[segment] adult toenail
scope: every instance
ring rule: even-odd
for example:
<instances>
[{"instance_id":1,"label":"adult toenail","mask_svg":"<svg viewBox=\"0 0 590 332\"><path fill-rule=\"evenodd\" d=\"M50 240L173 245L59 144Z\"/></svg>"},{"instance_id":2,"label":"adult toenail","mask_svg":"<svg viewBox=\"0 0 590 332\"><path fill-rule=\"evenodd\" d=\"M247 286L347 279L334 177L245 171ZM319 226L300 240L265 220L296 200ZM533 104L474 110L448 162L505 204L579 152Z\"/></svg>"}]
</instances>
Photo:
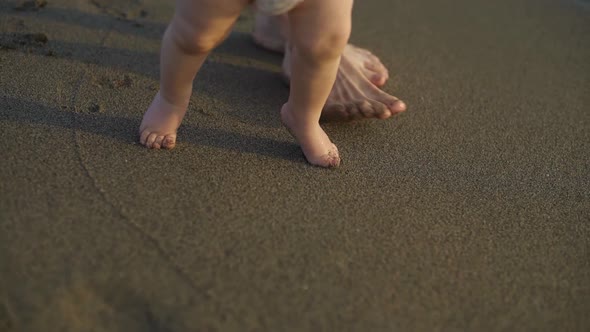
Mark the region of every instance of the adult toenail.
<instances>
[{"instance_id":1,"label":"adult toenail","mask_svg":"<svg viewBox=\"0 0 590 332\"><path fill-rule=\"evenodd\" d=\"M403 101L399 100L394 104L398 110L402 111L406 110L407 106L406 105Z\"/></svg>"}]
</instances>

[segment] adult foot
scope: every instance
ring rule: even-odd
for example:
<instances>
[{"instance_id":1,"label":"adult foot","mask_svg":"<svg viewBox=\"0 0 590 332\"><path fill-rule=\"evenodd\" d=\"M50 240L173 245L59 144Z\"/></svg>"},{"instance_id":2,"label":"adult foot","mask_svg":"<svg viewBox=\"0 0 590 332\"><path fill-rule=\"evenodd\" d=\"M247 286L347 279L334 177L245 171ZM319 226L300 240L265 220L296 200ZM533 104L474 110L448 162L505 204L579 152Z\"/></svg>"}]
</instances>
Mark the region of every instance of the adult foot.
<instances>
[{"instance_id":1,"label":"adult foot","mask_svg":"<svg viewBox=\"0 0 590 332\"><path fill-rule=\"evenodd\" d=\"M321 120L326 121L350 121L373 118L380 119L386 119L398 113L405 111L407 107L405 103L397 98L383 91L372 81L367 78L368 71L366 67L360 66L358 58L343 55L341 61L335 83L322 112Z\"/></svg>"},{"instance_id":2,"label":"adult foot","mask_svg":"<svg viewBox=\"0 0 590 332\"><path fill-rule=\"evenodd\" d=\"M347 60L354 64L360 70L364 77L377 86L380 87L384 86L389 78L389 73L387 69L380 60L380 59L369 51L350 44L348 44L344 50L342 56Z\"/></svg>"},{"instance_id":3,"label":"adult foot","mask_svg":"<svg viewBox=\"0 0 590 332\"><path fill-rule=\"evenodd\" d=\"M368 51L349 45L345 49L341 59L336 80L322 112L321 121L351 121L371 118L386 119L407 109L405 103L397 98L386 93L377 86L375 81L384 81L389 77L386 69L377 58ZM288 82L291 74L290 48L287 46L283 64L284 79ZM367 63L373 63L375 67L368 67ZM373 76L373 80L368 79Z\"/></svg>"},{"instance_id":4,"label":"adult foot","mask_svg":"<svg viewBox=\"0 0 590 332\"><path fill-rule=\"evenodd\" d=\"M341 161L337 147L332 143L327 135L317 122L310 123L307 119L301 119L296 112L292 111L288 103L281 108L281 118L284 125L299 143L308 162L313 165L323 167L330 168L339 166Z\"/></svg>"},{"instance_id":5,"label":"adult foot","mask_svg":"<svg viewBox=\"0 0 590 332\"><path fill-rule=\"evenodd\" d=\"M161 96L159 91L144 116L139 129L140 137L140 143L151 149L171 149L176 146L177 130L181 123L186 112L187 108L174 105Z\"/></svg>"},{"instance_id":6,"label":"adult foot","mask_svg":"<svg viewBox=\"0 0 590 332\"><path fill-rule=\"evenodd\" d=\"M369 118L386 119L407 109L406 104L397 98L386 93L378 88L385 84L389 77L388 71L379 59L369 51L354 46L349 44L344 50L336 81L322 113L322 121L349 121ZM275 51L285 50L285 56L283 62L283 72L285 80L288 84L291 72L290 63L290 50L285 45L285 39L281 33L281 25L285 18L280 17L271 17L257 13L255 28L253 35L254 41L261 47Z\"/></svg>"}]
</instances>

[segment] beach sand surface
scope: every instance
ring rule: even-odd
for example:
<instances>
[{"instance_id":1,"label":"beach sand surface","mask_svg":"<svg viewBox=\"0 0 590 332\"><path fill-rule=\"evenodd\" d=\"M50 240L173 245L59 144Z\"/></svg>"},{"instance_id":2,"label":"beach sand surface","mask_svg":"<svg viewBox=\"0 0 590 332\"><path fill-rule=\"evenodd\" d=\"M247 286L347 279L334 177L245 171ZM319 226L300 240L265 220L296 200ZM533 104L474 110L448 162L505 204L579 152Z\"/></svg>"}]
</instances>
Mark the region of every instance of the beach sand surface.
<instances>
[{"instance_id":1,"label":"beach sand surface","mask_svg":"<svg viewBox=\"0 0 590 332\"><path fill-rule=\"evenodd\" d=\"M255 48L249 36L254 17L246 11L227 41L212 54L196 80L190 110L179 132L179 145L174 151L150 151L137 144L137 131L142 115L158 88L158 53L161 36L172 13L172 2L155 0L49 0L47 4L0 1L0 332L46 331L590 331L590 11L574 1L526 0L457 0L451 4L434 1L369 0L356 2L352 42L375 52L393 74L385 89L406 101L410 110L390 120L326 125L326 130L340 148L343 162L339 169L326 170L308 166L295 142L280 124L278 110L289 94L280 77L280 56Z\"/></svg>"}]
</instances>

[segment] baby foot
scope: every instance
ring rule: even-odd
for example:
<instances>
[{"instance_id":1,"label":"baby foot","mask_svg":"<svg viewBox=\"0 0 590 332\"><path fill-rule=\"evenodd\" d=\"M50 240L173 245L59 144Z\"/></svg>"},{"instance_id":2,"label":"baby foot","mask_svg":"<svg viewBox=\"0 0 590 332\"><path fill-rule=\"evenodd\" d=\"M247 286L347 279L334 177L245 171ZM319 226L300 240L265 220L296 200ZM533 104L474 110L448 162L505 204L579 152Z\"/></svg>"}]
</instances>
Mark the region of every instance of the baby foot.
<instances>
[{"instance_id":1,"label":"baby foot","mask_svg":"<svg viewBox=\"0 0 590 332\"><path fill-rule=\"evenodd\" d=\"M144 116L139 129L140 135L140 143L148 148L155 149L171 149L176 146L177 130L181 123L187 108L174 105L161 96L159 91Z\"/></svg>"},{"instance_id":2,"label":"baby foot","mask_svg":"<svg viewBox=\"0 0 590 332\"><path fill-rule=\"evenodd\" d=\"M281 118L283 123L287 129L299 143L308 162L313 165L327 168L338 167L341 161L337 147L332 143L327 135L317 122L309 124L298 116L295 112L291 111L289 104L284 104L281 110Z\"/></svg>"}]
</instances>

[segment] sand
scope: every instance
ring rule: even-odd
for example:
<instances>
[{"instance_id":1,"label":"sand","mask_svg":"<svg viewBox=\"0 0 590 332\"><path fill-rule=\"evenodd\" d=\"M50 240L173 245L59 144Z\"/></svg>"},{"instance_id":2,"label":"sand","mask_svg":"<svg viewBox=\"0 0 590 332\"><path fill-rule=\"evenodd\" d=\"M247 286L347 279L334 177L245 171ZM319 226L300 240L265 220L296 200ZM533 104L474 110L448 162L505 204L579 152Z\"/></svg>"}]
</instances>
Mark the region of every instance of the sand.
<instances>
[{"instance_id":1,"label":"sand","mask_svg":"<svg viewBox=\"0 0 590 332\"><path fill-rule=\"evenodd\" d=\"M44 5L0 1L0 263L0 331L588 331L590 327L590 92L590 25L588 7L569 0L454 1L453 6L433 1L368 0L356 2L352 43L371 49L390 69L393 77L384 89L407 101L409 111L390 120L326 125L326 130L339 146L344 163L337 171L308 167L292 137L281 127L278 112L289 92L280 79L280 56L255 48L249 37L253 16L245 12L228 40L209 58L196 82L190 111L179 133L179 146L174 151L148 151L136 143L139 122L158 86L158 49L161 35L172 12L171 2L156 0L50 0Z\"/></svg>"}]
</instances>

